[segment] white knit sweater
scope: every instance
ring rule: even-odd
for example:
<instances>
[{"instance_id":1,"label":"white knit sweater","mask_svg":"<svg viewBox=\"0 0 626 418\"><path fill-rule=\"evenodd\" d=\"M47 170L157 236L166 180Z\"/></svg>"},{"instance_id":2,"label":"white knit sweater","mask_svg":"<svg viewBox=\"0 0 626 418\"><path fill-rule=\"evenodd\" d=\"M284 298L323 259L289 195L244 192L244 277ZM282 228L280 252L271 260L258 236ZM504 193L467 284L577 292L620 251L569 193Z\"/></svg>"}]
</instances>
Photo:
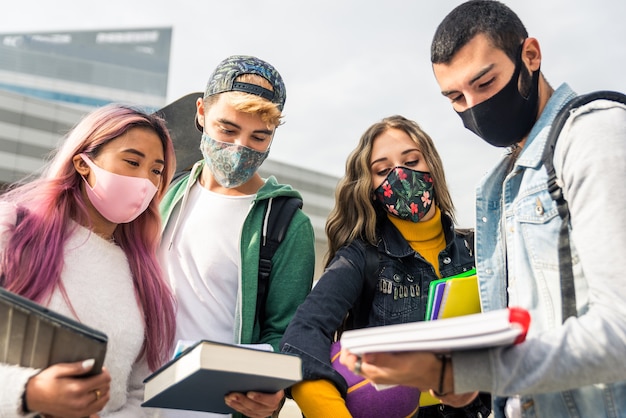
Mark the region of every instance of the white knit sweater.
<instances>
[{"instance_id":1,"label":"white knit sweater","mask_svg":"<svg viewBox=\"0 0 626 418\"><path fill-rule=\"evenodd\" d=\"M145 360L136 361L144 339L144 324L135 296L131 274L125 254L118 246L105 240L81 226L77 226L76 231L70 238L65 247L65 263L62 275L62 280L78 320L107 334L108 346L104 365L112 376L110 399L100 417L131 418L150 416L151 410L140 407L143 396L143 379L150 373ZM21 398L26 381L39 370L18 367L0 363L0 418L24 417L21 411ZM5 250L7 225L15 224L15 213L5 207L0 207L0 252ZM53 295L48 308L73 318L72 312L57 289Z\"/></svg>"}]
</instances>

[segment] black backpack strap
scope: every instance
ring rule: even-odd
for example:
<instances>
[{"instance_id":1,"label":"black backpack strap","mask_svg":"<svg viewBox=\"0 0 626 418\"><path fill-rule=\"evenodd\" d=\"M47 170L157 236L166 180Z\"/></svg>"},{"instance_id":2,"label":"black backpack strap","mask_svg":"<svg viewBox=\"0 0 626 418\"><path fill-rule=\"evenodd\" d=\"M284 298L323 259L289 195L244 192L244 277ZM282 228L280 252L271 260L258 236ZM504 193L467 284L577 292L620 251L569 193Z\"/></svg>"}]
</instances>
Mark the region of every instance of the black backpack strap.
<instances>
[{"instance_id":1,"label":"black backpack strap","mask_svg":"<svg viewBox=\"0 0 626 418\"><path fill-rule=\"evenodd\" d=\"M260 253L258 275L258 285L256 309L256 318L261 323L264 313L268 287L272 268L272 259L275 253L285 236L291 221L296 211L302 207L303 203L301 199L296 197L279 196L268 200L265 211L261 234Z\"/></svg>"},{"instance_id":2,"label":"black backpack strap","mask_svg":"<svg viewBox=\"0 0 626 418\"><path fill-rule=\"evenodd\" d=\"M561 187L557 184L557 178L553 162L554 151L557 139L572 110L595 100L601 99L610 100L626 104L626 95L612 91L599 91L575 97L560 110L552 124L547 140L542 159L548 175L548 190L552 198L556 202L559 215L562 221L559 233L558 253L562 299L562 322L571 316L577 316L576 298L569 237L569 227L570 217L568 205L563 195Z\"/></svg>"}]
</instances>

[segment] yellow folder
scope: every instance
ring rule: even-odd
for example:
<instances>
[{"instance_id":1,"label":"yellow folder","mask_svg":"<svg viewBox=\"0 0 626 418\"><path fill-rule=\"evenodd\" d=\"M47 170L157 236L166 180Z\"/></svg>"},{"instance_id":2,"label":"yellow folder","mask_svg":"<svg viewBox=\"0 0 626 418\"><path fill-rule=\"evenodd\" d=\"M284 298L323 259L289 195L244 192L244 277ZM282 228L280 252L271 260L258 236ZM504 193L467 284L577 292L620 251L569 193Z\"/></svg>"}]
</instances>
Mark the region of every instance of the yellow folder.
<instances>
[{"instance_id":1,"label":"yellow folder","mask_svg":"<svg viewBox=\"0 0 626 418\"><path fill-rule=\"evenodd\" d=\"M441 307L439 311L438 319L447 318L477 313L481 312L480 298L479 296L477 276L472 274L472 276L457 278L447 281L441 303Z\"/></svg>"}]
</instances>

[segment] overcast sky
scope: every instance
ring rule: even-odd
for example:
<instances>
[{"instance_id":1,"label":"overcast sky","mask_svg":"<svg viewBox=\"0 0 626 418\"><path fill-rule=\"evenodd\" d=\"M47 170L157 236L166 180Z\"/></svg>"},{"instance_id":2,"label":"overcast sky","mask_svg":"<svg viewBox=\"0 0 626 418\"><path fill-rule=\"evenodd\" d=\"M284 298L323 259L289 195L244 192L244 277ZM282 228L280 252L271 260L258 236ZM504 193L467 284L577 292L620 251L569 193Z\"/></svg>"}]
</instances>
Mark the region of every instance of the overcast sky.
<instances>
[{"instance_id":1,"label":"overcast sky","mask_svg":"<svg viewBox=\"0 0 626 418\"><path fill-rule=\"evenodd\" d=\"M474 186L502 152L488 145L464 128L446 100L440 94L430 66L429 47L435 28L447 13L462 1L446 0L348 0L284 1L224 0L108 0L104 2L65 0L21 0L8 2L0 16L0 29L4 33L20 32L158 27L173 27L168 100L172 101L188 93L203 90L208 77L219 61L231 54L255 55L272 63L285 79L287 95L285 124L277 131L270 158L337 176L343 175L345 159L367 127L385 116L401 114L418 122L433 138L444 162L460 225L473 226ZM510 0L505 2L518 13L531 35L539 40L543 54L542 71L554 88L565 82L580 93L598 89L626 90L625 66L626 62L626 2L622 0Z\"/></svg>"}]
</instances>

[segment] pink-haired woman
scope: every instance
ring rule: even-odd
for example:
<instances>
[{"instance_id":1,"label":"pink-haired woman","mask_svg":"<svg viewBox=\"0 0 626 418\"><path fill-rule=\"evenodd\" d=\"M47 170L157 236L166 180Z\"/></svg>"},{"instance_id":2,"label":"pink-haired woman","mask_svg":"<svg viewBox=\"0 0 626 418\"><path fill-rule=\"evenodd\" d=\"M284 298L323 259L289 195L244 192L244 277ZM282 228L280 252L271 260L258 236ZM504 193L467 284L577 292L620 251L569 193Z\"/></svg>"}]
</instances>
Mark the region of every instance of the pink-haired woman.
<instances>
[{"instance_id":1,"label":"pink-haired woman","mask_svg":"<svg viewBox=\"0 0 626 418\"><path fill-rule=\"evenodd\" d=\"M167 359L174 335L174 302L155 256L160 234L159 202L174 172L175 160L171 139L162 119L129 106L112 104L97 109L82 119L68 135L40 177L25 184L16 185L0 197L0 286L104 332L109 339L104 371L92 377L80 378L91 366L90 358L82 362L54 365L41 370L0 363L0 417L42 416L51 417L141 417L149 413L139 405L143 396L143 379Z\"/></svg>"}]
</instances>

